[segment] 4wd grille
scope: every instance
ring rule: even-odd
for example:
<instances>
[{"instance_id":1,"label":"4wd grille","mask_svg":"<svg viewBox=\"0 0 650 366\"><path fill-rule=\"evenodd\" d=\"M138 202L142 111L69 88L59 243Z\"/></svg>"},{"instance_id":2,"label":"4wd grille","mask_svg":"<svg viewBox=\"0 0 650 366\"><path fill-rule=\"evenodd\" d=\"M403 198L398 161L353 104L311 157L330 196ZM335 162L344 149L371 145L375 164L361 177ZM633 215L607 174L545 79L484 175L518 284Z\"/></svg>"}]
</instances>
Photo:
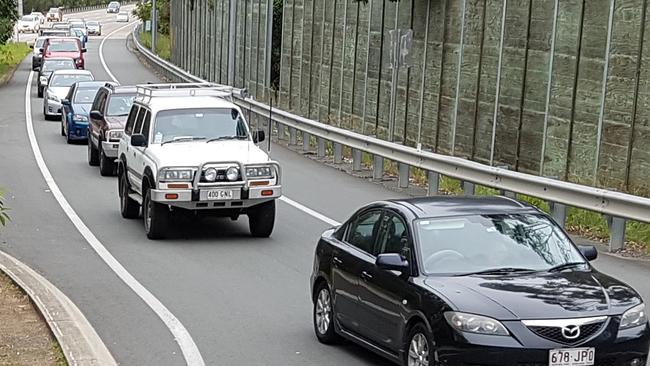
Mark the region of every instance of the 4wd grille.
<instances>
[{"instance_id":1,"label":"4wd grille","mask_svg":"<svg viewBox=\"0 0 650 366\"><path fill-rule=\"evenodd\" d=\"M574 339L568 339L563 335L561 327L545 326L529 326L528 328L533 332L539 336L556 342L571 345L577 344L595 335L601 331L606 321L601 321L601 322L586 324L580 326L580 333L578 337Z\"/></svg>"}]
</instances>

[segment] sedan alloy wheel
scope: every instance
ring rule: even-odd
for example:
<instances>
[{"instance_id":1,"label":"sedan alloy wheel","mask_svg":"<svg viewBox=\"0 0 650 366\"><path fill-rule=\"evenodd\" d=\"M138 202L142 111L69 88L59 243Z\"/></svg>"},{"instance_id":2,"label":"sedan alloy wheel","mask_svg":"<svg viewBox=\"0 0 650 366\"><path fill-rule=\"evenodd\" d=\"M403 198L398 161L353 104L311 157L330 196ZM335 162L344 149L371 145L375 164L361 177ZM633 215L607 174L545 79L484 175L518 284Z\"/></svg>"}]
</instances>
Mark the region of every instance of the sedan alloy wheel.
<instances>
[{"instance_id":1,"label":"sedan alloy wheel","mask_svg":"<svg viewBox=\"0 0 650 366\"><path fill-rule=\"evenodd\" d=\"M408 351L408 366L429 366L429 350L428 341L426 337L423 333L416 333L411 339Z\"/></svg>"},{"instance_id":2,"label":"sedan alloy wheel","mask_svg":"<svg viewBox=\"0 0 650 366\"><path fill-rule=\"evenodd\" d=\"M324 288L319 292L316 304L315 314L316 320L316 326L317 330L321 335L325 335L329 329L331 325L332 312L331 305L331 300L328 288Z\"/></svg>"}]
</instances>

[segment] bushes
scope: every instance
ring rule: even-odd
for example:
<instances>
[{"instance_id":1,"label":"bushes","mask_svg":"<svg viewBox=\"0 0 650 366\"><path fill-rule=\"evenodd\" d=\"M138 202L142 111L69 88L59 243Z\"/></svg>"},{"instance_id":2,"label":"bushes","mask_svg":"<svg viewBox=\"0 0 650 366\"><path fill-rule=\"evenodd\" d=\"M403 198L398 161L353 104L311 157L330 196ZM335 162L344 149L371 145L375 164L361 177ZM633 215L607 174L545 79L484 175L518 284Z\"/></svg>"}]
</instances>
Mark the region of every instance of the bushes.
<instances>
[{"instance_id":1,"label":"bushes","mask_svg":"<svg viewBox=\"0 0 650 366\"><path fill-rule=\"evenodd\" d=\"M7 71L12 69L15 65L19 64L30 51L29 46L25 43L10 43L6 44L0 44L0 80Z\"/></svg>"},{"instance_id":2,"label":"bushes","mask_svg":"<svg viewBox=\"0 0 650 366\"><path fill-rule=\"evenodd\" d=\"M171 59L171 46L170 37L167 35L159 33L157 39L156 50L153 52L162 58L168 61ZM140 40L146 48L151 49L151 32L142 32L140 35Z\"/></svg>"},{"instance_id":3,"label":"bushes","mask_svg":"<svg viewBox=\"0 0 650 366\"><path fill-rule=\"evenodd\" d=\"M13 0L0 0L0 44L4 43L11 38L13 30L13 26L17 18L16 2Z\"/></svg>"}]
</instances>

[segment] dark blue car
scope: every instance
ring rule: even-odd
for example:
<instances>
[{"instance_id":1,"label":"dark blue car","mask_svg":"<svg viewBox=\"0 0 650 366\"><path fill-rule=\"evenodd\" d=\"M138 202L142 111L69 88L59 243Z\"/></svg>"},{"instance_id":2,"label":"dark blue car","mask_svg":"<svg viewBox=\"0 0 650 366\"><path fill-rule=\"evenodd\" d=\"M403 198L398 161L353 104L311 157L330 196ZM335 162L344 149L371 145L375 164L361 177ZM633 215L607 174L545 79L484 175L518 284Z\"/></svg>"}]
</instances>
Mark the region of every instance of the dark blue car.
<instances>
[{"instance_id":1,"label":"dark blue car","mask_svg":"<svg viewBox=\"0 0 650 366\"><path fill-rule=\"evenodd\" d=\"M70 143L76 140L86 140L88 136L89 113L98 90L108 83L105 81L86 81L82 82L78 82L72 85L66 97L62 102L61 134L66 137L67 142Z\"/></svg>"}]
</instances>

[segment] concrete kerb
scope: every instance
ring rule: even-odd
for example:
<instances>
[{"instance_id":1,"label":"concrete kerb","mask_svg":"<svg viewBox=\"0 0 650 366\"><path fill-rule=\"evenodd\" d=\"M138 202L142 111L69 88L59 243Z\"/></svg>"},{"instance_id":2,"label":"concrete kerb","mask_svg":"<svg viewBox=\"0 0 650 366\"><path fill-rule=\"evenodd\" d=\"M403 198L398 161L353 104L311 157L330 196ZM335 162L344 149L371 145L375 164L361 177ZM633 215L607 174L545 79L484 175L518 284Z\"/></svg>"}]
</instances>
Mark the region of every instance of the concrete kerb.
<instances>
[{"instance_id":1,"label":"concrete kerb","mask_svg":"<svg viewBox=\"0 0 650 366\"><path fill-rule=\"evenodd\" d=\"M98 366L117 366L116 362L101 339L85 317L71 300L51 283L26 265L0 250L0 270L9 276L31 299L43 316L62 349L68 364L72 366Z\"/></svg>"}]
</instances>

